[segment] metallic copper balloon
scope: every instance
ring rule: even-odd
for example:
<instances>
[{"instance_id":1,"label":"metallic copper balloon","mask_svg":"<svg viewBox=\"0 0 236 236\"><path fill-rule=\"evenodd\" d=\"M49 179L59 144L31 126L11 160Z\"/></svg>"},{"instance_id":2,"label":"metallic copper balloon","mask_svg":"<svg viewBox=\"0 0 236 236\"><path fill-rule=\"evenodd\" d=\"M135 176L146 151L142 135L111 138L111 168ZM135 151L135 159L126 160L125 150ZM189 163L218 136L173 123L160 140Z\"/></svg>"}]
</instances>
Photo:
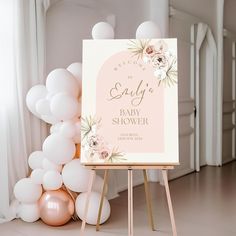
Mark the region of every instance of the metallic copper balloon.
<instances>
[{"instance_id":1,"label":"metallic copper balloon","mask_svg":"<svg viewBox=\"0 0 236 236\"><path fill-rule=\"evenodd\" d=\"M70 195L66 192L60 189L58 190L52 191L48 191L44 192L39 201L39 204L40 216L43 222L49 225L54 226L60 226L66 224L71 218L74 213L74 203Z\"/></svg>"},{"instance_id":2,"label":"metallic copper balloon","mask_svg":"<svg viewBox=\"0 0 236 236\"><path fill-rule=\"evenodd\" d=\"M74 158L80 158L80 154L81 144L79 143L77 144L76 145L76 152Z\"/></svg>"}]
</instances>

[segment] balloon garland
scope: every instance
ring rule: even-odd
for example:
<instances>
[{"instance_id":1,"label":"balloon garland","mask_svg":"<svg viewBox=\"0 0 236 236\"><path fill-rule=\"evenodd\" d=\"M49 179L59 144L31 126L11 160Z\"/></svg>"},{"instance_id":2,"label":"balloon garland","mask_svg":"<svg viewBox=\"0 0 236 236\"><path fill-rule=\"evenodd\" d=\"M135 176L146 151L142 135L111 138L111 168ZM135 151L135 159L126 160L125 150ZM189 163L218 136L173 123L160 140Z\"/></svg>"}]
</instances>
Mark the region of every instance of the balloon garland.
<instances>
[{"instance_id":1,"label":"balloon garland","mask_svg":"<svg viewBox=\"0 0 236 236\"><path fill-rule=\"evenodd\" d=\"M46 85L36 85L29 90L26 97L26 103L29 110L37 117L50 124L50 134L45 140L42 146L42 150L35 151L31 153L28 159L28 163L32 171L30 177L21 179L15 184L14 193L16 199L11 206L15 207L15 217L18 217L27 222L32 222L36 221L40 218L45 223L52 226L58 226L66 224L71 218L76 219L78 218L83 219L83 214L87 191L90 172L91 170L85 169L80 162L80 126L82 83L82 64L78 62L68 65L67 69L60 68L56 69L49 73L46 80ZM95 226L103 184L103 180L100 176L96 176L93 187L87 219L87 223ZM114 31L111 25L105 22L100 22L93 26L92 33L93 39L114 39ZM138 27L136 34L138 38L149 35L158 37L160 32L153 22L145 22ZM101 223L106 222L110 215L111 210L109 202L105 197L101 219Z\"/></svg>"}]
</instances>

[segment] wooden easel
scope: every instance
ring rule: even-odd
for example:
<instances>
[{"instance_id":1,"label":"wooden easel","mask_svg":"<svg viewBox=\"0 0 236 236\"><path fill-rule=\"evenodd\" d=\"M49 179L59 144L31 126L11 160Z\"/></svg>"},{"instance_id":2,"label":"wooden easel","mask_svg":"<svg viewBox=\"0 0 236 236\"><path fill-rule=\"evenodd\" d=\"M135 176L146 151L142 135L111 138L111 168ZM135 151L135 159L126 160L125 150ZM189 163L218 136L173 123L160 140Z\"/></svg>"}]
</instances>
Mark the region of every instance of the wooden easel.
<instances>
[{"instance_id":1,"label":"wooden easel","mask_svg":"<svg viewBox=\"0 0 236 236\"><path fill-rule=\"evenodd\" d=\"M172 228L173 236L177 236L177 232L172 204L169 187L168 180L167 171L174 168L174 166L168 165L157 166L155 165L141 166L137 165L131 166L126 166L122 165L116 166L117 165L112 166L110 165L108 166L98 165L95 166L85 166L92 170L89 182L87 198L85 205L84 213L84 217L81 228L80 235L83 236L84 234L86 223L87 214L89 205L89 201L92 189L94 179L96 174L94 171L100 169L105 170L103 188L102 193L99 210L97 220L96 230L99 230L101 214L102 210L105 193L106 185L108 177L108 170L113 169L124 169L128 170L128 236L134 236L133 229L133 192L132 171L135 169L143 170L146 197L149 219L152 230L154 230L154 225L153 221L150 194L148 185L146 169L157 169L161 170L164 182L166 193L168 205Z\"/></svg>"}]
</instances>

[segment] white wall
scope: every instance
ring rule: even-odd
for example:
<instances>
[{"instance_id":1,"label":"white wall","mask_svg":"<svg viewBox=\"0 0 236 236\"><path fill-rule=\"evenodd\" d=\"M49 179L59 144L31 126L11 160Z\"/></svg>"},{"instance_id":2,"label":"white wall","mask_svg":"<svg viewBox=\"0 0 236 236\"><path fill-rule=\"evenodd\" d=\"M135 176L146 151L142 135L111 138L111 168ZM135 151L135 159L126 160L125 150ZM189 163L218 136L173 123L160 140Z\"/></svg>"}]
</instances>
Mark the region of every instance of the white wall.
<instances>
[{"instance_id":1,"label":"white wall","mask_svg":"<svg viewBox=\"0 0 236 236\"><path fill-rule=\"evenodd\" d=\"M91 30L94 24L100 21L106 21L107 15L114 14L116 18L115 37L118 38L134 38L137 26L142 22L149 19L149 1L141 0L94 0L67 0L65 1L59 0L50 7L47 13L46 34L46 49L47 73L56 68L61 67L65 67L75 61L81 61L82 49L82 39L86 39L91 38Z\"/></svg>"},{"instance_id":2,"label":"white wall","mask_svg":"<svg viewBox=\"0 0 236 236\"><path fill-rule=\"evenodd\" d=\"M178 9L195 16L201 19L202 21L210 26L213 32L214 36L216 35L216 29L217 31L216 22L216 0L170 0L170 5Z\"/></svg>"},{"instance_id":3,"label":"white wall","mask_svg":"<svg viewBox=\"0 0 236 236\"><path fill-rule=\"evenodd\" d=\"M232 31L236 32L236 22L235 18L236 10L236 1L234 0L225 0L224 13L224 27Z\"/></svg>"}]
</instances>

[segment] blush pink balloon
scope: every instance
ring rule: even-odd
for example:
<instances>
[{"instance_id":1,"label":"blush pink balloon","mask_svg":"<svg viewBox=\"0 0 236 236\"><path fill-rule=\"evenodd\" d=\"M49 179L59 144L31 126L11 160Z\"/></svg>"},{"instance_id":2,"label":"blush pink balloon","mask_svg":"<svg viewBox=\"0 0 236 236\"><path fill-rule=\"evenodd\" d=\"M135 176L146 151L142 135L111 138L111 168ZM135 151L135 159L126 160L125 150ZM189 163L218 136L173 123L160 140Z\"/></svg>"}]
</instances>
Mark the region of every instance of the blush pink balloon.
<instances>
[{"instance_id":1,"label":"blush pink balloon","mask_svg":"<svg viewBox=\"0 0 236 236\"><path fill-rule=\"evenodd\" d=\"M39 201L39 210L42 221L48 225L53 226L60 226L66 224L71 218L74 213L74 203L70 195L66 192L60 189L59 190L51 191L46 191L41 197Z\"/></svg>"}]
</instances>

